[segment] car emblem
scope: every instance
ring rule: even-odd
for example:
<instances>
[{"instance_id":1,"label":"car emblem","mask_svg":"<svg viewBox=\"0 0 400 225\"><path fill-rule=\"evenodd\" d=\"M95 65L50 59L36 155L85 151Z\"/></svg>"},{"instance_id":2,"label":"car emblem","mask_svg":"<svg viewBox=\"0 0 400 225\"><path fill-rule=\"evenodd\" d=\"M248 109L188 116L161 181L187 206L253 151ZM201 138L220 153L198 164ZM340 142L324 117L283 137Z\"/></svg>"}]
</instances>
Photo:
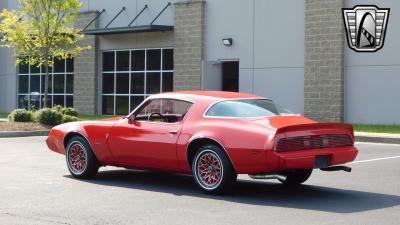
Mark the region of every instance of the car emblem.
<instances>
[{"instance_id":1,"label":"car emblem","mask_svg":"<svg viewBox=\"0 0 400 225\"><path fill-rule=\"evenodd\" d=\"M322 146L329 146L329 139L322 139Z\"/></svg>"},{"instance_id":2,"label":"car emblem","mask_svg":"<svg viewBox=\"0 0 400 225\"><path fill-rule=\"evenodd\" d=\"M382 48L384 44L384 40L390 8L379 8L373 5L358 5L353 8L344 8L342 9L348 44L350 48L357 52L374 52Z\"/></svg>"}]
</instances>

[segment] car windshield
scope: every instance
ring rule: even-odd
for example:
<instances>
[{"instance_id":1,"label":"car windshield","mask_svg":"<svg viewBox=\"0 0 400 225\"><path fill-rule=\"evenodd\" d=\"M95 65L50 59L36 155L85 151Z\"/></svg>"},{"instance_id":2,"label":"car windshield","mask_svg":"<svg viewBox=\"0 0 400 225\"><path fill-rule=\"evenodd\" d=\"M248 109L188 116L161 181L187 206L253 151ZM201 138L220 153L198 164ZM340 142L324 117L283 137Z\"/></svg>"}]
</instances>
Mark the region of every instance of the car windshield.
<instances>
[{"instance_id":1,"label":"car windshield","mask_svg":"<svg viewBox=\"0 0 400 225\"><path fill-rule=\"evenodd\" d=\"M222 101L215 104L206 112L206 116L217 117L234 117L238 118L259 117L266 117L280 115L293 115L293 113L286 109L276 104L272 101L267 99L242 99L238 100L232 100Z\"/></svg>"}]
</instances>

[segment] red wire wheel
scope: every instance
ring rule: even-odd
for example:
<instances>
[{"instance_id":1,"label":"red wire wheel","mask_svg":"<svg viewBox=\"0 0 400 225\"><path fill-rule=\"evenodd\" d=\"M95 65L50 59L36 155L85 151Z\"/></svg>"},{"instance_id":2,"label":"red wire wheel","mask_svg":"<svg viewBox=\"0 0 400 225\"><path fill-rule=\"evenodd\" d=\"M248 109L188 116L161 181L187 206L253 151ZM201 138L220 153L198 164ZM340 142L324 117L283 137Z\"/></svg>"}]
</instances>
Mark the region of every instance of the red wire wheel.
<instances>
[{"instance_id":1,"label":"red wire wheel","mask_svg":"<svg viewBox=\"0 0 400 225\"><path fill-rule=\"evenodd\" d=\"M196 184L205 192L209 194L218 194L225 193L230 190L231 190L232 184L236 181L237 175L226 152L222 147L212 144L207 144L200 147L195 154L192 163L191 161L193 175L195 179Z\"/></svg>"},{"instance_id":2,"label":"red wire wheel","mask_svg":"<svg viewBox=\"0 0 400 225\"><path fill-rule=\"evenodd\" d=\"M219 188L224 178L224 167L221 158L214 150L205 148L200 151L195 158L194 166L193 171L194 169L194 175L198 183L202 189L208 191L212 191Z\"/></svg>"},{"instance_id":3,"label":"red wire wheel","mask_svg":"<svg viewBox=\"0 0 400 225\"><path fill-rule=\"evenodd\" d=\"M68 154L68 161L69 166L73 173L78 174L80 174L84 172L87 166L87 153L84 146L80 143L78 142L74 142L70 144Z\"/></svg>"},{"instance_id":4,"label":"red wire wheel","mask_svg":"<svg viewBox=\"0 0 400 225\"><path fill-rule=\"evenodd\" d=\"M210 187L214 186L220 182L222 175L222 164L219 158L214 153L208 152L206 153L201 155L198 160L199 160L197 166L197 173L201 180L203 184Z\"/></svg>"},{"instance_id":5,"label":"red wire wheel","mask_svg":"<svg viewBox=\"0 0 400 225\"><path fill-rule=\"evenodd\" d=\"M90 179L96 176L97 173L101 164L97 159L93 152L93 150L90 145L88 141L82 136L72 136L65 147L66 151L65 153L67 165L69 171L73 177L80 179Z\"/></svg>"}]
</instances>

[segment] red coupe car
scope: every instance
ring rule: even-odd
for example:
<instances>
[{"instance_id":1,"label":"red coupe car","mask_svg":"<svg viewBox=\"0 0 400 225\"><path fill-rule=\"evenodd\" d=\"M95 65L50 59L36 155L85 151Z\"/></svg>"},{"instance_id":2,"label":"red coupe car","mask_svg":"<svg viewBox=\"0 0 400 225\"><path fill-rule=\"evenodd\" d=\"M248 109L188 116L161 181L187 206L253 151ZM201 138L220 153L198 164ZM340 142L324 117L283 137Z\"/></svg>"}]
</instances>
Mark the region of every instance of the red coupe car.
<instances>
[{"instance_id":1,"label":"red coupe car","mask_svg":"<svg viewBox=\"0 0 400 225\"><path fill-rule=\"evenodd\" d=\"M316 168L327 171L343 170L349 172L351 168L341 165L354 160L358 152L354 145L353 129L351 125L340 123L318 123L302 116L292 114L269 99L250 94L212 91L186 91L152 95L143 102L129 116L98 121L87 121L67 123L54 127L45 141L51 150L66 155L66 160L69 171L75 178L93 178L100 167L108 165L129 168L160 170L183 173L192 173L196 184L207 193L216 193L225 189L236 180L238 174L248 174L253 178L275 178L285 184L294 185L304 183Z\"/></svg>"}]
</instances>

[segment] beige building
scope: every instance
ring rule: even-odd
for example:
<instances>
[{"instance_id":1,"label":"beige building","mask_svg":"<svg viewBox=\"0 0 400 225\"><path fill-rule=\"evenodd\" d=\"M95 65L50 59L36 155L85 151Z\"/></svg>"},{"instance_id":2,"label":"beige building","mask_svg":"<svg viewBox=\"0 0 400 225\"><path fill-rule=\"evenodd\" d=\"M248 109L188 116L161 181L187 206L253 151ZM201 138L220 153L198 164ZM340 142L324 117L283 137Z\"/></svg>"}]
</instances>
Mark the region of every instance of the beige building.
<instances>
[{"instance_id":1,"label":"beige building","mask_svg":"<svg viewBox=\"0 0 400 225\"><path fill-rule=\"evenodd\" d=\"M400 98L400 62L398 41L400 34L395 23L400 17L400 2L393 0L378 1L334 0L288 0L276 1L254 0L194 0L190 1L144 0L82 0L83 6L75 26L83 29L86 36L85 43L95 47L73 60L57 60L52 72L49 103L73 106L82 113L115 114L126 114L149 95L165 91L195 89L237 91L253 93L270 98L293 111L321 121L334 121L341 120L354 123L378 123L385 124L400 123L400 104L395 104L395 99ZM0 111L10 111L16 108L40 108L43 100L44 77L41 69L27 65L16 67L8 49L0 49ZM384 48L375 53L356 53L347 46L341 8L367 3L391 9ZM18 9L16 0L8 0L0 2L0 8Z\"/></svg>"}]
</instances>

